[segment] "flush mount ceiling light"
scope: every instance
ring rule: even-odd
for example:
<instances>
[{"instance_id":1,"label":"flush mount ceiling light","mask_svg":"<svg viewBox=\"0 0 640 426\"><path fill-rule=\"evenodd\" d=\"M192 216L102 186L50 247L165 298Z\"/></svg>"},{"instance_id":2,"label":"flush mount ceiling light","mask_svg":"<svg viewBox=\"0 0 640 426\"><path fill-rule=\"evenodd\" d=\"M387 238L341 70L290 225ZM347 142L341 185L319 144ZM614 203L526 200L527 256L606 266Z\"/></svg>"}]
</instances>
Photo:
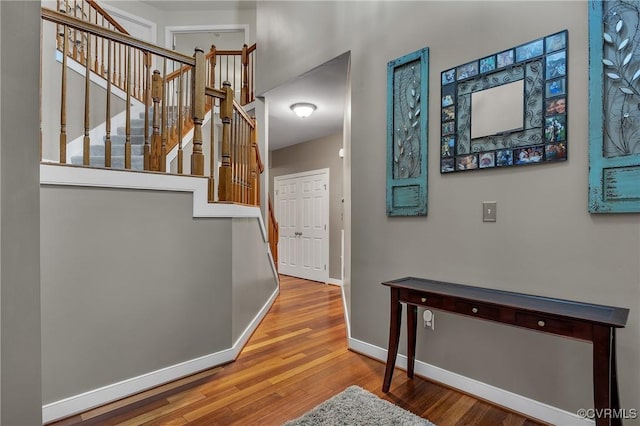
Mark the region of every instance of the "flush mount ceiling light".
<instances>
[{"instance_id":1,"label":"flush mount ceiling light","mask_svg":"<svg viewBox=\"0 0 640 426\"><path fill-rule=\"evenodd\" d=\"M309 117L316 109L316 105L309 103L298 103L291 105L290 109L295 112L298 117L303 118Z\"/></svg>"}]
</instances>

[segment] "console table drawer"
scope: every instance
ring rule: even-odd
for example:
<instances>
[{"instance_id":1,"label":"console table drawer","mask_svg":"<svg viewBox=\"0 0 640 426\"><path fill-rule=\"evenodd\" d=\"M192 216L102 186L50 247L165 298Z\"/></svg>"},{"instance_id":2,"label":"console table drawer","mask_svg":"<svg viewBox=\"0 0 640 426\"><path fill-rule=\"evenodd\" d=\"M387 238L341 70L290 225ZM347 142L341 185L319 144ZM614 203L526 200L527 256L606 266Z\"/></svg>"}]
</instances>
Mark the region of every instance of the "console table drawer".
<instances>
[{"instance_id":1,"label":"console table drawer","mask_svg":"<svg viewBox=\"0 0 640 426\"><path fill-rule=\"evenodd\" d=\"M431 307L442 307L442 296L438 295L426 294L421 292L407 291L402 299L407 302L412 304Z\"/></svg>"},{"instance_id":2,"label":"console table drawer","mask_svg":"<svg viewBox=\"0 0 640 426\"><path fill-rule=\"evenodd\" d=\"M455 312L476 317L497 321L501 321L501 308L491 305L460 300L455 300Z\"/></svg>"},{"instance_id":3,"label":"console table drawer","mask_svg":"<svg viewBox=\"0 0 640 426\"><path fill-rule=\"evenodd\" d=\"M591 327L584 323L580 322L548 317L541 315L520 312L516 312L515 317L515 324L519 326L550 333L588 340L591 340Z\"/></svg>"}]
</instances>

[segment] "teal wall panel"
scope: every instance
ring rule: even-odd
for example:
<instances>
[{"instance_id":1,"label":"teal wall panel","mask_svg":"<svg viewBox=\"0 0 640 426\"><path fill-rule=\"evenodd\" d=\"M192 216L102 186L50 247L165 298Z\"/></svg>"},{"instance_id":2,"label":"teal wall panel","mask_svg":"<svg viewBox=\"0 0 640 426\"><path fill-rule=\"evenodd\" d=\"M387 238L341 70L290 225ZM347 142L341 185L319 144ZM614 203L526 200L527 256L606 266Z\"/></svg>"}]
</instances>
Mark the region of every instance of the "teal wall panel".
<instances>
[{"instance_id":1,"label":"teal wall panel","mask_svg":"<svg viewBox=\"0 0 640 426\"><path fill-rule=\"evenodd\" d=\"M640 54L636 41L640 35L640 2L592 1L589 5L589 173L589 212L594 213L621 213L640 212L640 111L637 106L640 102L640 93L637 89L640 73Z\"/></svg>"},{"instance_id":2,"label":"teal wall panel","mask_svg":"<svg viewBox=\"0 0 640 426\"><path fill-rule=\"evenodd\" d=\"M388 63L387 72L387 175L386 210L388 216L423 216L427 214L427 201L428 197L427 178L428 114L428 48L423 48Z\"/></svg>"}]
</instances>

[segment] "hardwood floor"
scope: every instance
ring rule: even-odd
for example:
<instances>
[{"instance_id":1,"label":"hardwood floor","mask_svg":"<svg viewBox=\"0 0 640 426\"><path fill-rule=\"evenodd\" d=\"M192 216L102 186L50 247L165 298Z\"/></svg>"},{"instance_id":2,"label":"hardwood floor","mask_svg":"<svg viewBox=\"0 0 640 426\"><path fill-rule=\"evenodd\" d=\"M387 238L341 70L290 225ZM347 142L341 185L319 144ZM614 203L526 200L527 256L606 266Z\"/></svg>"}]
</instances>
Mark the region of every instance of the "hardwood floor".
<instances>
[{"instance_id":1,"label":"hardwood floor","mask_svg":"<svg viewBox=\"0 0 640 426\"><path fill-rule=\"evenodd\" d=\"M405 373L398 371L394 376L390 392L384 395L381 390L385 364L347 350L345 326L340 288L281 275L281 293L271 309L235 362L203 372L52 424L57 426L86 425L279 425L302 414L351 385L357 385L441 426L452 425L536 425L543 424L418 377L408 381Z\"/></svg>"}]
</instances>

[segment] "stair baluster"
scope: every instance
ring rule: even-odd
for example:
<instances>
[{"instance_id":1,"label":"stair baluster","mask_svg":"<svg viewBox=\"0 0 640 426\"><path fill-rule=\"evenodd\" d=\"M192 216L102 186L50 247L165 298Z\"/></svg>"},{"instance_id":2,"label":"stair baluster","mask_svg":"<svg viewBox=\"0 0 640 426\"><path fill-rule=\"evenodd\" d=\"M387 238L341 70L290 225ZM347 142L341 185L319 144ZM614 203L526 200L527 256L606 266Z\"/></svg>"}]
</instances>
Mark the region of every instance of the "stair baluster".
<instances>
[{"instance_id":1,"label":"stair baluster","mask_svg":"<svg viewBox=\"0 0 640 426\"><path fill-rule=\"evenodd\" d=\"M210 168L208 183L208 198L209 202L215 202L215 176L217 160L217 147L215 135L216 126L215 121L215 111L217 100L217 98L207 96L207 97L211 104L210 136L210 154L209 158ZM213 75L213 70L209 77Z\"/></svg>"},{"instance_id":2,"label":"stair baluster","mask_svg":"<svg viewBox=\"0 0 640 426\"><path fill-rule=\"evenodd\" d=\"M258 182L258 150L256 138L256 133L255 129L252 129L250 135L251 143L250 162L251 160L250 177L251 191L250 196L249 203L253 205L260 205L259 201Z\"/></svg>"},{"instance_id":3,"label":"stair baluster","mask_svg":"<svg viewBox=\"0 0 640 426\"><path fill-rule=\"evenodd\" d=\"M150 170L155 171L159 171L160 167L161 137L160 132L159 113L160 103L162 96L162 78L159 70L154 70L153 73L152 89L153 109L153 132L151 144L150 163Z\"/></svg>"},{"instance_id":4,"label":"stair baluster","mask_svg":"<svg viewBox=\"0 0 640 426\"><path fill-rule=\"evenodd\" d=\"M215 45L212 45L209 53L208 58L210 65L210 87L215 88L216 79L215 77L215 73L217 61L216 49ZM215 103L212 98L212 105Z\"/></svg>"},{"instance_id":5,"label":"stair baluster","mask_svg":"<svg viewBox=\"0 0 640 426\"><path fill-rule=\"evenodd\" d=\"M64 34L63 39L63 52L64 52L62 61L61 94L60 124L60 131L59 146L60 156L59 160L61 164L66 164L67 155L66 152L67 143L66 122L66 107L67 77L67 65L68 35L68 28L65 24L63 27Z\"/></svg>"},{"instance_id":6,"label":"stair baluster","mask_svg":"<svg viewBox=\"0 0 640 426\"><path fill-rule=\"evenodd\" d=\"M104 59L105 58L104 53L106 39L102 38L101 47L100 62L100 75L104 77L105 76L105 72ZM102 17L102 25L104 28L105 24L105 19L103 15ZM107 79L108 81L108 76Z\"/></svg>"},{"instance_id":7,"label":"stair baluster","mask_svg":"<svg viewBox=\"0 0 640 426\"><path fill-rule=\"evenodd\" d=\"M132 75L131 62L131 47L127 46L126 51L127 55L126 60L126 74L125 78L126 90L126 109L125 138L125 156L124 160L125 164L125 169L131 169L131 99L132 83L131 79Z\"/></svg>"},{"instance_id":8,"label":"stair baluster","mask_svg":"<svg viewBox=\"0 0 640 426\"><path fill-rule=\"evenodd\" d=\"M144 137L143 160L143 170L151 170L150 155L151 157L151 148L149 136L149 112L150 104L153 102L152 97L152 91L151 87L152 83L151 72L151 52L145 52L145 76L144 99Z\"/></svg>"},{"instance_id":9,"label":"stair baluster","mask_svg":"<svg viewBox=\"0 0 640 426\"><path fill-rule=\"evenodd\" d=\"M248 80L248 45L244 43L242 51L242 77L241 98L241 102L243 106L249 103Z\"/></svg>"},{"instance_id":10,"label":"stair baluster","mask_svg":"<svg viewBox=\"0 0 640 426\"><path fill-rule=\"evenodd\" d=\"M183 67L180 67L180 73L178 79L178 122L177 137L178 141L177 164L177 170L178 174L183 174L183 149L182 145L183 125Z\"/></svg>"},{"instance_id":11,"label":"stair baluster","mask_svg":"<svg viewBox=\"0 0 640 426\"><path fill-rule=\"evenodd\" d=\"M89 134L90 130L90 81L91 71L89 66L85 66L85 94L84 127L83 150L83 165L88 166L90 165L90 138ZM86 38L87 40L86 47L88 58L90 55L91 46L90 43L90 36L87 32Z\"/></svg>"},{"instance_id":12,"label":"stair baluster","mask_svg":"<svg viewBox=\"0 0 640 426\"><path fill-rule=\"evenodd\" d=\"M110 168L111 166L111 154L112 150L111 143L111 91L112 91L110 74L112 67L111 61L112 55L111 56L112 48L112 42L108 40L107 49L107 57L106 82L107 86L106 97L106 125L105 148L105 155L104 159L105 163L105 167Z\"/></svg>"},{"instance_id":13,"label":"stair baluster","mask_svg":"<svg viewBox=\"0 0 640 426\"><path fill-rule=\"evenodd\" d=\"M164 58L163 63L162 106L161 133L162 137L161 138L160 163L159 161L160 171L165 172L166 170L166 151L168 132L168 105L169 99L167 87L167 60L168 59Z\"/></svg>"}]
</instances>

